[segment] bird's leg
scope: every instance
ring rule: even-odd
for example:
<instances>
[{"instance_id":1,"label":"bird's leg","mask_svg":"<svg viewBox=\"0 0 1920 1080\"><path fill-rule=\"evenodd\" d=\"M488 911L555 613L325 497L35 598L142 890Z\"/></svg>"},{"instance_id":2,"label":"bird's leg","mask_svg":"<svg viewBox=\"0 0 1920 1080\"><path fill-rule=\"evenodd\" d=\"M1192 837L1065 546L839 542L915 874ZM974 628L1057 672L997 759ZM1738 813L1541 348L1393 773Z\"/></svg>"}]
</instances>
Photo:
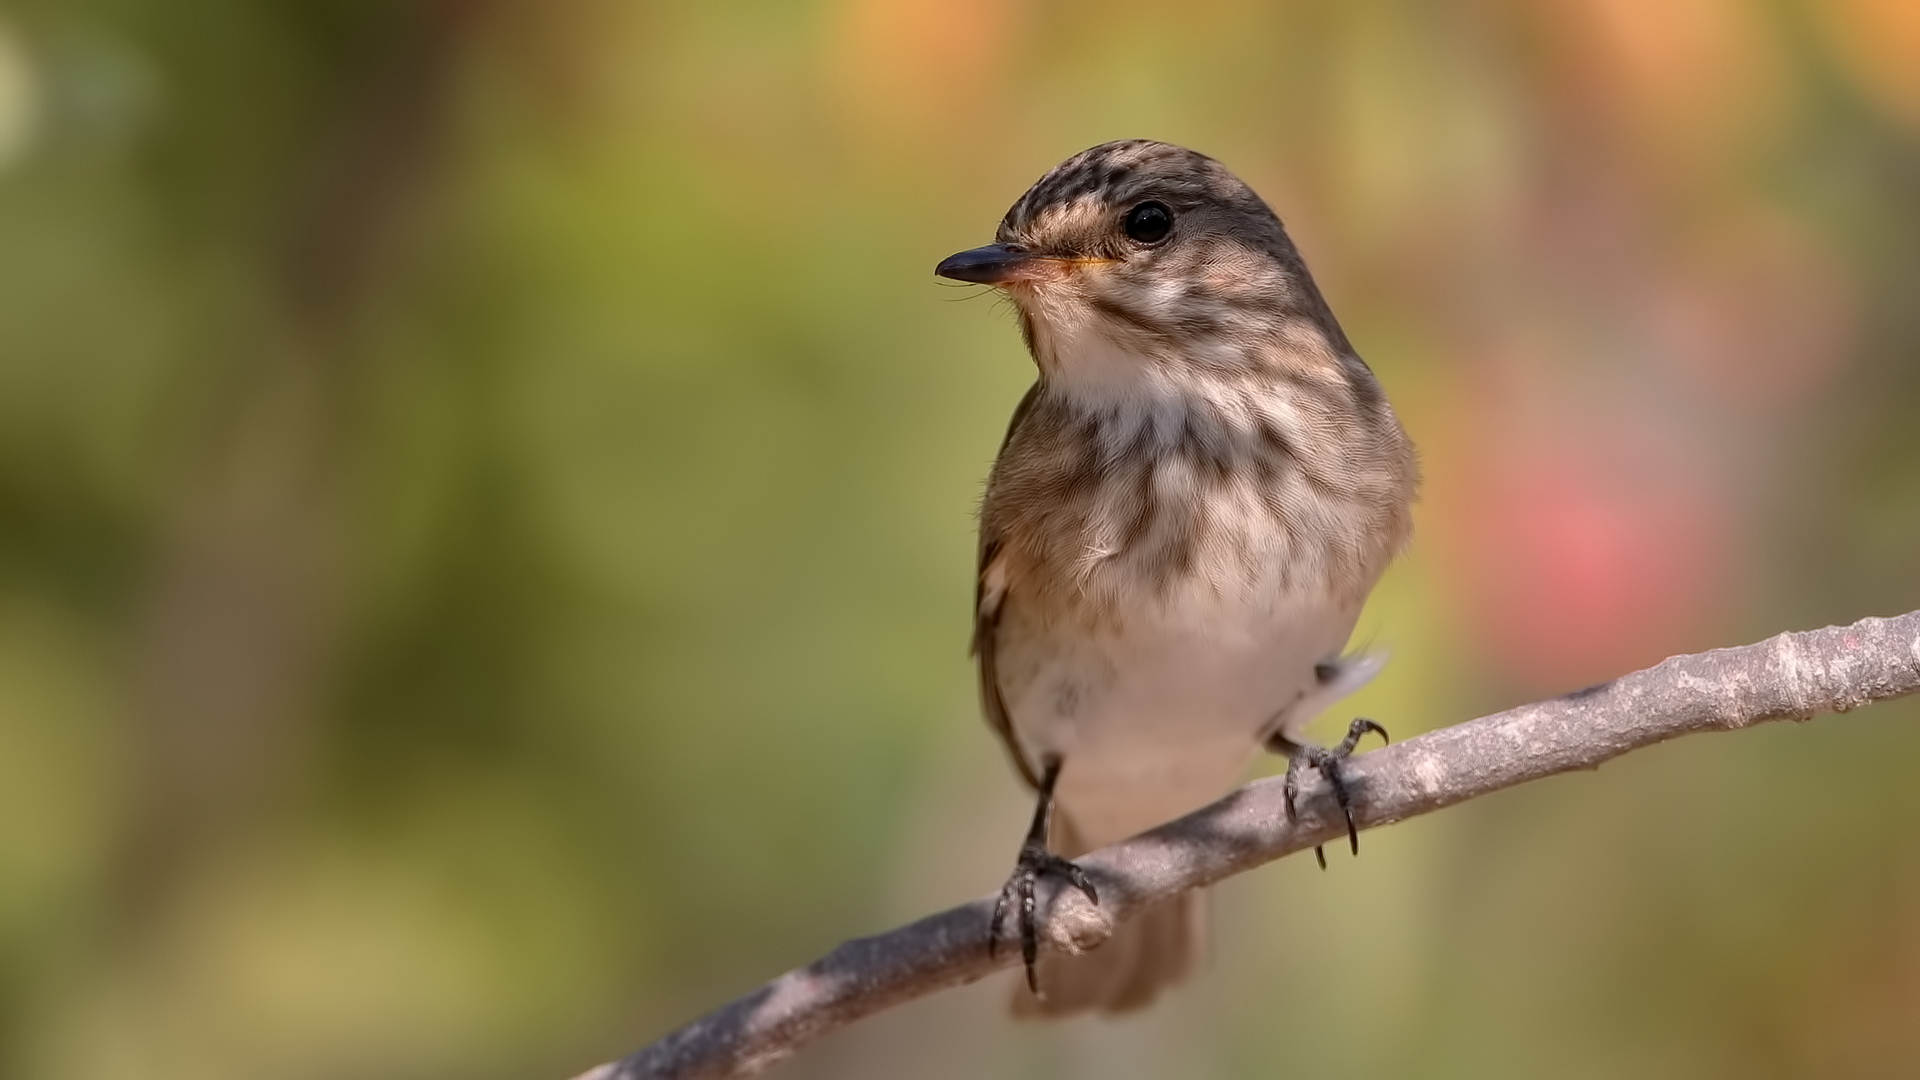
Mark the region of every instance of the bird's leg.
<instances>
[{"instance_id":1,"label":"bird's leg","mask_svg":"<svg viewBox=\"0 0 1920 1080\"><path fill-rule=\"evenodd\" d=\"M1086 873L1076 864L1049 851L1047 840L1054 788L1063 764L1057 756L1046 760L1033 819L1018 856L1015 870L1001 890L994 907L988 937L989 956L996 952L1008 908L1018 906L1018 926L1027 981L1031 991L1039 995L1035 968L1038 952L1035 885L1041 875L1050 873L1063 878L1084 893L1090 902L1099 903L1095 887Z\"/></svg>"},{"instance_id":2,"label":"bird's leg","mask_svg":"<svg viewBox=\"0 0 1920 1080\"><path fill-rule=\"evenodd\" d=\"M1267 744L1270 751L1286 756L1289 760L1284 782L1283 792L1288 815L1293 817L1299 788L1299 774L1306 768L1316 768L1328 781L1346 822L1352 853L1358 854L1358 835L1352 812L1351 795L1345 781L1342 762L1353 753L1362 737L1371 732L1379 735L1384 743L1389 737L1385 729L1370 718L1358 718L1353 720L1344 739L1331 749L1293 741L1281 730L1269 737ZM1321 869L1327 866L1322 846L1315 845L1316 858Z\"/></svg>"}]
</instances>

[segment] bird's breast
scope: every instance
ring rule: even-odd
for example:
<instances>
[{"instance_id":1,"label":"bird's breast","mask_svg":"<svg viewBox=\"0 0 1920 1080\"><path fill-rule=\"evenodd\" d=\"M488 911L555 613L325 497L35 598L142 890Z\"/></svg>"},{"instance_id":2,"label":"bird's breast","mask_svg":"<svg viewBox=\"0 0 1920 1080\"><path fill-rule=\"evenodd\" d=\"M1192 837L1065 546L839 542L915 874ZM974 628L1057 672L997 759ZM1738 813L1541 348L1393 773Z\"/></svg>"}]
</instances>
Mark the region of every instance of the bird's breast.
<instances>
[{"instance_id":1,"label":"bird's breast","mask_svg":"<svg viewBox=\"0 0 1920 1080\"><path fill-rule=\"evenodd\" d=\"M1316 687L1315 665L1340 654L1369 589L1403 542L1409 489L1390 454L1375 454L1363 436L1283 422L1285 410L1260 406L1117 417L1040 401L1023 417L996 465L982 510L982 528L996 544L992 570L1004 596L995 631L995 678L1022 755L1031 763L1057 753L1064 761L1060 801L1091 841L1114 840L1204 804L1236 784L1264 731Z\"/></svg>"},{"instance_id":2,"label":"bird's breast","mask_svg":"<svg viewBox=\"0 0 1920 1080\"><path fill-rule=\"evenodd\" d=\"M1019 427L996 463L982 510L982 527L1002 549L1010 590L1031 596L1050 617L1104 623L1158 607L1238 600L1259 605L1276 592L1360 599L1405 540L1410 489L1391 445L1382 451L1338 424L1294 416L1281 397L1243 394L1239 400L1200 399L1091 412L1041 400Z\"/></svg>"}]
</instances>

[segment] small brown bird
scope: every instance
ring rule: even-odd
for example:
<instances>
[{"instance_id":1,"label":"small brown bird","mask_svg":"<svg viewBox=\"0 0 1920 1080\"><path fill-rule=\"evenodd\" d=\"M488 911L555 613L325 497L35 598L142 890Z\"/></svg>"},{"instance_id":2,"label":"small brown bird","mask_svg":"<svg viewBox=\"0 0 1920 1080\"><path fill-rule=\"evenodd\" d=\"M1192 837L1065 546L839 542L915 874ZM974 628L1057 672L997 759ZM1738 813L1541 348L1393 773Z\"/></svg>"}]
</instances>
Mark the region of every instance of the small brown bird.
<instances>
[{"instance_id":1,"label":"small brown bird","mask_svg":"<svg viewBox=\"0 0 1920 1080\"><path fill-rule=\"evenodd\" d=\"M1016 409L981 505L975 638L984 712L1038 798L1033 824L994 917L990 946L1010 911L1018 922L1029 982L1015 1011L1045 1015L1135 1009L1190 970L1203 947L1201 899L1189 894L1129 920L1099 950L1037 957L1033 888L1038 875L1055 874L1095 897L1092 883L1069 859L1199 808L1234 788L1262 744L1325 773L1344 805L1337 763L1374 724L1357 720L1340 748L1317 749L1299 737L1307 721L1376 672L1379 658L1341 655L1369 590L1407 541L1418 472L1414 450L1369 368L1357 357L1275 214L1252 190L1212 158L1166 143L1126 139L1085 150L1052 169L1010 208L992 243L940 262L937 275L1001 288L1011 299L1040 375Z\"/></svg>"}]
</instances>

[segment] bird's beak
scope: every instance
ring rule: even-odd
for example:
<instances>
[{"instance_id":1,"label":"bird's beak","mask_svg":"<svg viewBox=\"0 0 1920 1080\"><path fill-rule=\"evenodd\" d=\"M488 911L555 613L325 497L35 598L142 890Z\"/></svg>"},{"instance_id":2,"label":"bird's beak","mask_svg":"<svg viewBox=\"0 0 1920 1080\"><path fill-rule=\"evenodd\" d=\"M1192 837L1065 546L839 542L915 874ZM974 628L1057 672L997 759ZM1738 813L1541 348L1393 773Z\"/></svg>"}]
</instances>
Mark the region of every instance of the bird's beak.
<instances>
[{"instance_id":1,"label":"bird's beak","mask_svg":"<svg viewBox=\"0 0 1920 1080\"><path fill-rule=\"evenodd\" d=\"M935 270L937 276L967 282L994 285L1045 280L1058 274L1057 260L1037 255L1015 245L992 244L951 255L939 263Z\"/></svg>"}]
</instances>

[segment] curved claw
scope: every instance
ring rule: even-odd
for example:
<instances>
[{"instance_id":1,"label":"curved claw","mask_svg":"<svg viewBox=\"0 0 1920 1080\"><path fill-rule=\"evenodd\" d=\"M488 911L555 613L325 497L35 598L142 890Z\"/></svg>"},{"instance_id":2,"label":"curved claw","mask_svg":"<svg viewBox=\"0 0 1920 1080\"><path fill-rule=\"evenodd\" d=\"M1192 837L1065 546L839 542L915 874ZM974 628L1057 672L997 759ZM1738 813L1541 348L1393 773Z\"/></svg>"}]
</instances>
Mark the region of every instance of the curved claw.
<instances>
[{"instance_id":1,"label":"curved claw","mask_svg":"<svg viewBox=\"0 0 1920 1080\"><path fill-rule=\"evenodd\" d=\"M1024 875L1020 885L1021 911L1020 924L1022 953L1027 981L1030 991L1038 995L1036 967L1038 947L1035 913L1036 906L1034 884L1035 875L1029 872Z\"/></svg>"},{"instance_id":2,"label":"curved claw","mask_svg":"<svg viewBox=\"0 0 1920 1080\"><path fill-rule=\"evenodd\" d=\"M1352 810L1352 801L1340 764L1345 755L1334 752L1316 763L1332 790L1346 823L1352 852L1357 855L1358 849L1358 833Z\"/></svg>"},{"instance_id":3,"label":"curved claw","mask_svg":"<svg viewBox=\"0 0 1920 1080\"><path fill-rule=\"evenodd\" d=\"M1370 718L1355 718L1351 723L1344 739L1329 752L1335 757L1345 757L1351 755L1366 734L1371 733L1379 735L1384 744L1390 744L1390 737L1384 727Z\"/></svg>"},{"instance_id":4,"label":"curved claw","mask_svg":"<svg viewBox=\"0 0 1920 1080\"><path fill-rule=\"evenodd\" d=\"M1097 892L1090 878L1080 866L1067 860L1064 869L1070 883L1082 892L1090 902L1096 905L1099 903Z\"/></svg>"}]
</instances>

